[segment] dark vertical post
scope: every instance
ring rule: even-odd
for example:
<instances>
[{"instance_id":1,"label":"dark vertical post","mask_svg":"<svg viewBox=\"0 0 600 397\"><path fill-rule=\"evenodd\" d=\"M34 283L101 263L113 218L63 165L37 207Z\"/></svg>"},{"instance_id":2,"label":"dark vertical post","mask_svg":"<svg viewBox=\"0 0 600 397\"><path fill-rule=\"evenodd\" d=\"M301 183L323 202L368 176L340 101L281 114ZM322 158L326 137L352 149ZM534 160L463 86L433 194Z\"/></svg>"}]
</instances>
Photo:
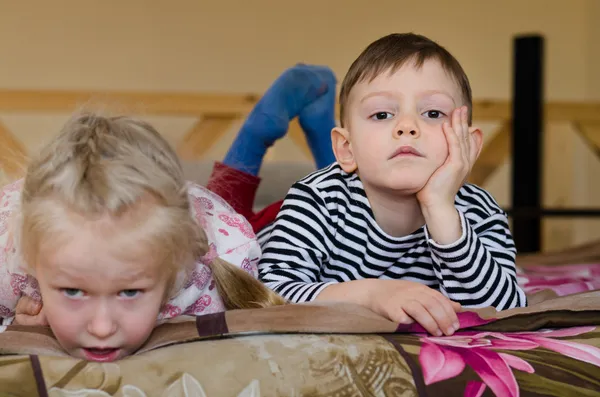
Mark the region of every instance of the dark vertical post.
<instances>
[{"instance_id":1,"label":"dark vertical post","mask_svg":"<svg viewBox=\"0 0 600 397\"><path fill-rule=\"evenodd\" d=\"M541 247L541 228L543 157L543 84L544 80L543 69L544 42L542 37L538 35L517 36L514 41L514 66L512 113L512 192L513 230L515 243L518 251L523 253L540 251Z\"/></svg>"}]
</instances>

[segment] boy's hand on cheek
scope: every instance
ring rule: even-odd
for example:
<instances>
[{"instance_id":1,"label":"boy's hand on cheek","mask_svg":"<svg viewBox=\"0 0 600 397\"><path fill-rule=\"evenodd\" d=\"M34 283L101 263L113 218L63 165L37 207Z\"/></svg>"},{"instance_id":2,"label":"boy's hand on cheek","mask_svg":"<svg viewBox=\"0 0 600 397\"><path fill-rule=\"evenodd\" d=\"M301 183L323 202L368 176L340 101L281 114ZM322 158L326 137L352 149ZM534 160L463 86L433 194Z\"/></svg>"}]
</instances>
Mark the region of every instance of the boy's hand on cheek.
<instances>
[{"instance_id":1,"label":"boy's hand on cheek","mask_svg":"<svg viewBox=\"0 0 600 397\"><path fill-rule=\"evenodd\" d=\"M411 323L415 321L425 328L430 334L438 336L451 335L459 328L459 322L456 312L461 310L461 305L450 300L437 291L425 285L415 282L399 280L373 280L378 283L369 306L373 310L393 321L403 324Z\"/></svg>"},{"instance_id":2,"label":"boy's hand on cheek","mask_svg":"<svg viewBox=\"0 0 600 397\"><path fill-rule=\"evenodd\" d=\"M446 245L454 242L460 238L462 234L459 217L454 205L455 196L465 181L471 170L475 160L471 146L471 136L469 132L467 108L463 106L454 110L451 120L451 125L445 121L442 128L448 145L449 154L445 161L432 175L422 190L417 193L417 197L431 236L437 243Z\"/></svg>"},{"instance_id":3,"label":"boy's hand on cheek","mask_svg":"<svg viewBox=\"0 0 600 397\"><path fill-rule=\"evenodd\" d=\"M451 118L451 125L447 122L444 123L442 128L448 145L448 155L445 161L431 176L424 187L417 193L417 197L422 207L431 208L441 206L453 206L455 196L467 177L472 167L472 159L470 158L471 146L466 107L462 107L454 110Z\"/></svg>"}]
</instances>

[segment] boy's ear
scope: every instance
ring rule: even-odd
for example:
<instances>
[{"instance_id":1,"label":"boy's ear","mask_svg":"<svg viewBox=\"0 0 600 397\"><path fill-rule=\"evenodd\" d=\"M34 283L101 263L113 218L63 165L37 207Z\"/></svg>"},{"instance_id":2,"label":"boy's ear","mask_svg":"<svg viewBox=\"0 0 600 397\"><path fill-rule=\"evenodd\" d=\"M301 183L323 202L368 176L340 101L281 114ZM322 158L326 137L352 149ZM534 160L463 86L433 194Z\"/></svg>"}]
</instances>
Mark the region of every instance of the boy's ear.
<instances>
[{"instance_id":1,"label":"boy's ear","mask_svg":"<svg viewBox=\"0 0 600 397\"><path fill-rule=\"evenodd\" d=\"M332 148L337 162L346 173L352 173L357 169L357 165L355 161L349 137L349 132L347 129L340 127L334 127L331 132Z\"/></svg>"},{"instance_id":2,"label":"boy's ear","mask_svg":"<svg viewBox=\"0 0 600 397\"><path fill-rule=\"evenodd\" d=\"M471 151L470 155L474 163L476 159L477 160L481 152L483 145L483 138L482 131L477 126L469 127L469 134L471 138Z\"/></svg>"}]
</instances>

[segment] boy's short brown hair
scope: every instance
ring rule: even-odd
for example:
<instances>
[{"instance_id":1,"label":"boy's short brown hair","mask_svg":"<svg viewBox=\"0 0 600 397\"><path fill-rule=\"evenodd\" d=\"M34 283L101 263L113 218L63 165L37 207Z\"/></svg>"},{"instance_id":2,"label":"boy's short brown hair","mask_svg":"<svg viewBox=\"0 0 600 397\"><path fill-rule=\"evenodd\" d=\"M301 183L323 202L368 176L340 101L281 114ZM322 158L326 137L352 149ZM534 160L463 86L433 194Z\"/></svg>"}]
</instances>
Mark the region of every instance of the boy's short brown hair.
<instances>
[{"instance_id":1,"label":"boy's short brown hair","mask_svg":"<svg viewBox=\"0 0 600 397\"><path fill-rule=\"evenodd\" d=\"M426 60L434 59L439 61L444 69L454 78L461 89L464 103L468 108L468 122L471 126L472 118L472 92L468 78L460 64L445 48L424 36L412 33L395 33L383 37L370 44L351 65L342 83L339 100L340 104L340 122L343 127L346 116L345 111L351 90L356 84L365 80L371 81L384 72L389 70L393 73L409 61L414 61L417 67L421 67Z\"/></svg>"}]
</instances>

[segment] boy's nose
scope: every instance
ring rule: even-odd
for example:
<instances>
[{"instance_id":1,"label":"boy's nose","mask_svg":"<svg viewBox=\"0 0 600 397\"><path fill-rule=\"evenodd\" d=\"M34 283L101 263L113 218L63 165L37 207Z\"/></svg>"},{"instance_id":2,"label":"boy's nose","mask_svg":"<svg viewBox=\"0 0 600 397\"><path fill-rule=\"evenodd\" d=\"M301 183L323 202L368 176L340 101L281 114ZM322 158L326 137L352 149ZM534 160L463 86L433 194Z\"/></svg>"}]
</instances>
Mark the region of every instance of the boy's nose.
<instances>
[{"instance_id":1,"label":"boy's nose","mask_svg":"<svg viewBox=\"0 0 600 397\"><path fill-rule=\"evenodd\" d=\"M418 134L418 133L417 129L407 129L405 130L401 129L397 131L398 136L406 135L405 134L405 133L410 135L413 136L417 136Z\"/></svg>"},{"instance_id":2,"label":"boy's nose","mask_svg":"<svg viewBox=\"0 0 600 397\"><path fill-rule=\"evenodd\" d=\"M395 129L395 134L394 134L396 138L405 137L419 137L420 133L417 123L414 117L411 115L406 114L399 118L398 122Z\"/></svg>"},{"instance_id":3,"label":"boy's nose","mask_svg":"<svg viewBox=\"0 0 600 397\"><path fill-rule=\"evenodd\" d=\"M105 339L110 337L116 332L117 328L117 324L113 317L108 308L103 305L99 305L95 313L88 324L88 332L93 336L99 339Z\"/></svg>"}]
</instances>

